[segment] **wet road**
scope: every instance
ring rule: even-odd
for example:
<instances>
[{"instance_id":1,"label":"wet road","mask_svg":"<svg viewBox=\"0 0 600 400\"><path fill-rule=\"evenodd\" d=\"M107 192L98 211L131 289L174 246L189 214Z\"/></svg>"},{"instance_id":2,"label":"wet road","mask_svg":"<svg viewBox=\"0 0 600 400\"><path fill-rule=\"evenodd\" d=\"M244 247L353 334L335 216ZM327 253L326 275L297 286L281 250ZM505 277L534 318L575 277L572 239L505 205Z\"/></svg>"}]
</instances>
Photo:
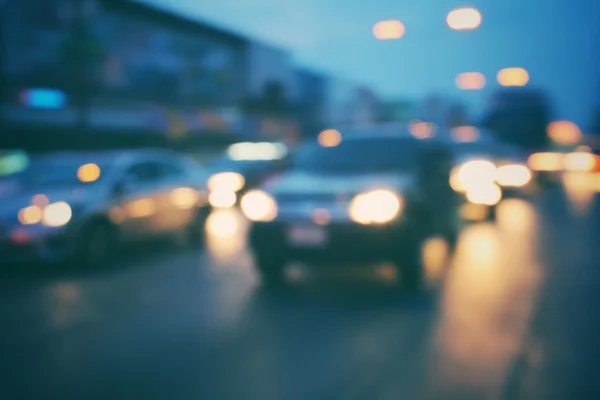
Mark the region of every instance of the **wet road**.
<instances>
[{"instance_id":1,"label":"wet road","mask_svg":"<svg viewBox=\"0 0 600 400\"><path fill-rule=\"evenodd\" d=\"M146 254L121 265L89 273L18 273L5 277L0 294L1 355L0 398L169 399L399 399L596 398L599 350L600 316L596 309L600 301L600 208L592 194L577 188L577 181L566 196L558 190L548 193L531 203L510 199L500 208L497 225L477 224L465 229L453 258L444 257L444 243L433 239L424 249L432 289L422 295L395 294L389 281L394 278L385 265L373 271L318 274L296 267L289 272L294 287L289 293L274 295L262 291L244 243L244 224L234 212L215 213L209 222L207 251L167 249Z\"/></svg>"}]
</instances>

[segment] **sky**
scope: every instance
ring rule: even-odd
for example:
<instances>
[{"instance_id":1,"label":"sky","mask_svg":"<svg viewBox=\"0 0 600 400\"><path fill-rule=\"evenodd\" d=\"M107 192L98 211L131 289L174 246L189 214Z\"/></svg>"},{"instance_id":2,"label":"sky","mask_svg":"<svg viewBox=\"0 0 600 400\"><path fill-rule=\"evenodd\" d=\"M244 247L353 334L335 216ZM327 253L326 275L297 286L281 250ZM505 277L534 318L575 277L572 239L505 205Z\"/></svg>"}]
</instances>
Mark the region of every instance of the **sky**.
<instances>
[{"instance_id":1,"label":"sky","mask_svg":"<svg viewBox=\"0 0 600 400\"><path fill-rule=\"evenodd\" d=\"M589 122L592 107L600 101L600 21L600 3L596 0L513 0L494 1L474 0L370 0L142 0L148 3L185 14L261 41L290 49L296 63L371 85L385 98L421 98L432 92L458 98L475 107L483 103L486 93L498 86L495 81L498 70L507 67L524 67L531 76L530 85L544 87L554 102L556 119L571 119L583 126ZM476 6L484 16L481 27L474 31L451 31L445 23L446 15L451 9L463 6ZM372 24L385 19L398 19L405 25L406 33L399 41L376 41L372 34ZM460 92L455 85L455 77L459 72L481 71L487 78L486 88L480 92Z\"/></svg>"}]
</instances>

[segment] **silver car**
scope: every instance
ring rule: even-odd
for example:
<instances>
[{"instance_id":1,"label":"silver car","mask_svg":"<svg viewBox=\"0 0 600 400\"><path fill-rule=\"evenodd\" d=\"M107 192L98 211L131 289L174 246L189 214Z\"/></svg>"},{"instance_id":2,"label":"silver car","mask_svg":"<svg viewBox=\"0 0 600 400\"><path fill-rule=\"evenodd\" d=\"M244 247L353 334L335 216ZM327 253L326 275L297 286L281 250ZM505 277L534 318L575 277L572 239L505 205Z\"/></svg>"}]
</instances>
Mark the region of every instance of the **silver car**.
<instances>
[{"instance_id":1,"label":"silver car","mask_svg":"<svg viewBox=\"0 0 600 400\"><path fill-rule=\"evenodd\" d=\"M164 235L193 240L200 239L209 210L202 172L194 161L175 152L164 150L133 150L101 153L58 153L32 158L27 166L20 171L0 178L0 262L81 260L90 263L98 263L108 260L122 244Z\"/></svg>"}]
</instances>

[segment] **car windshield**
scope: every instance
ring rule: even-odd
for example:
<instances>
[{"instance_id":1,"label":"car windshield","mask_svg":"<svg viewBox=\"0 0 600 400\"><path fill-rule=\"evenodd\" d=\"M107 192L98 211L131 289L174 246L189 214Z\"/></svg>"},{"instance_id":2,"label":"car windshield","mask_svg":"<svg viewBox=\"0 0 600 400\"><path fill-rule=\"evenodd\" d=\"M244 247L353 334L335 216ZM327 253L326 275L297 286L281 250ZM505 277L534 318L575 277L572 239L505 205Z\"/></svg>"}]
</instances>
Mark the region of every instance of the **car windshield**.
<instances>
[{"instance_id":1,"label":"car windshield","mask_svg":"<svg viewBox=\"0 0 600 400\"><path fill-rule=\"evenodd\" d=\"M307 145L297 152L294 164L296 168L320 173L335 172L354 172L358 171L365 172L404 170L412 169L416 165L418 146L418 142L410 138L374 138L372 139L352 139L345 141L334 147L324 147L314 144Z\"/></svg>"},{"instance_id":2,"label":"car windshield","mask_svg":"<svg viewBox=\"0 0 600 400\"><path fill-rule=\"evenodd\" d=\"M473 155L482 156L486 156L498 158L522 159L524 156L521 151L515 148L501 144L492 142L471 142L469 143L462 143L455 145L455 154L460 157Z\"/></svg>"},{"instance_id":3,"label":"car windshield","mask_svg":"<svg viewBox=\"0 0 600 400\"><path fill-rule=\"evenodd\" d=\"M94 184L101 181L108 168L108 164L86 160L52 157L44 157L37 159L32 159L30 163L23 169L17 172L4 176L0 179L6 184L12 184L24 189L42 188L52 186L74 186Z\"/></svg>"},{"instance_id":4,"label":"car windshield","mask_svg":"<svg viewBox=\"0 0 600 400\"><path fill-rule=\"evenodd\" d=\"M209 169L213 171L233 171L242 173L247 172L264 169L269 167L273 164L273 160L234 160L226 156L215 160L209 164Z\"/></svg>"}]
</instances>

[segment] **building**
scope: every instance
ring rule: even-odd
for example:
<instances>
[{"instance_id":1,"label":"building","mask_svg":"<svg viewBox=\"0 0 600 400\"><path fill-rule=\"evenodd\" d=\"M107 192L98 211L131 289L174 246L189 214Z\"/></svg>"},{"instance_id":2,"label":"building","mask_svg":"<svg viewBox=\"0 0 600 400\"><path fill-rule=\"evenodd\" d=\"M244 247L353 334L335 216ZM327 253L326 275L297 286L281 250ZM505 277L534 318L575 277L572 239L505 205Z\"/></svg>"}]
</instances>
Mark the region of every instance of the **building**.
<instances>
[{"instance_id":1,"label":"building","mask_svg":"<svg viewBox=\"0 0 600 400\"><path fill-rule=\"evenodd\" d=\"M175 135L184 131L225 129L245 90L245 61L248 42L245 38L160 10L134 2L114 0L24 0L7 4L2 23L5 54L2 70L7 82L3 104L4 117L11 123L36 123L42 125L75 125L79 122L95 128L167 132Z\"/></svg>"},{"instance_id":2,"label":"building","mask_svg":"<svg viewBox=\"0 0 600 400\"><path fill-rule=\"evenodd\" d=\"M325 119L324 111L328 79L325 75L307 69L301 68L296 71L296 75L298 90L298 117L300 120L301 129L304 136L313 136L317 134L325 127Z\"/></svg>"},{"instance_id":3,"label":"building","mask_svg":"<svg viewBox=\"0 0 600 400\"><path fill-rule=\"evenodd\" d=\"M363 85L344 79L328 77L325 90L324 115L324 120L325 124L331 127L366 125L378 122L380 117L380 102L375 93Z\"/></svg>"}]
</instances>

